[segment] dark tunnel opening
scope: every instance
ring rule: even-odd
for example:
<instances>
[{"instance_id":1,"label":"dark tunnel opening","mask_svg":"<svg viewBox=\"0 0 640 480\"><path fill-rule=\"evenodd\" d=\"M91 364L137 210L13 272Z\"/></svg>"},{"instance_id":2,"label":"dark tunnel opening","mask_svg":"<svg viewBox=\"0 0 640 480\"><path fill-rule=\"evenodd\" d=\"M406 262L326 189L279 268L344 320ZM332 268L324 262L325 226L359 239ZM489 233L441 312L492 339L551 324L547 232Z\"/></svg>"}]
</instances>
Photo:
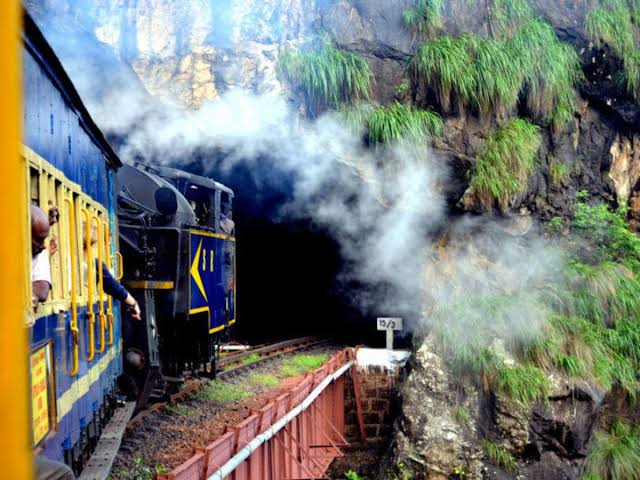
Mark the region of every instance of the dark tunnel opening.
<instances>
[{"instance_id":1,"label":"dark tunnel opening","mask_svg":"<svg viewBox=\"0 0 640 480\"><path fill-rule=\"evenodd\" d=\"M375 320L380 313L387 317L388 312L366 312L356 305L354 295L362 294L368 287L358 284L346 284L340 280L345 261L341 255L338 243L327 230L317 227L311 220L283 218L279 210L291 199L293 182L285 173L271 168L259 174L242 163L229 171L209 171L202 160L185 169L197 174L204 174L229 187L235 191L233 215L236 226L237 250L237 321L232 338L253 344L309 335L314 335L351 345L384 346L385 338L384 332L377 332ZM398 340L398 346L406 344L406 340ZM376 294L367 290L368 295Z\"/></svg>"}]
</instances>

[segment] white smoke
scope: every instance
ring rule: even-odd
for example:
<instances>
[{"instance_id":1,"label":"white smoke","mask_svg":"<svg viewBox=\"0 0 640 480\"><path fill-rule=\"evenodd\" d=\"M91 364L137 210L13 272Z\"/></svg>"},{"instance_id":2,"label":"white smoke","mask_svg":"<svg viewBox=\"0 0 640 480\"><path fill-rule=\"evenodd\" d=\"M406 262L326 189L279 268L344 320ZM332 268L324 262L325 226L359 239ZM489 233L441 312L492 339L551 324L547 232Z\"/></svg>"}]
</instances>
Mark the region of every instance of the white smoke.
<instances>
[{"instance_id":1,"label":"white smoke","mask_svg":"<svg viewBox=\"0 0 640 480\"><path fill-rule=\"evenodd\" d=\"M450 180L446 160L426 146L404 145L368 148L362 143L363 132L353 131L337 113L328 113L315 120L305 120L284 97L276 95L257 95L241 90L231 91L193 111L159 102L128 79L114 79L113 86L85 99L98 124L108 133L124 139L119 152L125 162L137 159L179 167L193 158L194 154L208 151L225 152L224 156L205 164L205 173L215 177L215 172L241 164L258 173L267 171L272 167L285 172L294 180L293 197L280 208L280 221L304 217L330 232L339 244L345 262L344 281L354 281L365 286L376 286L376 297L353 293L354 302L368 311L378 311L382 315L399 311L424 312L427 320L432 313L449 304L472 301L471 308L446 315L446 321L465 330L470 339L492 333L516 337L532 335L540 329L548 313L547 308L528 300L527 293L545 289L562 264L561 255L538 237L525 241L508 234L493 220L484 218L456 220L448 219L443 188ZM496 329L496 316L473 306L474 299L509 296L512 300L500 313L501 329ZM96 73L73 61L68 64L72 77L82 92L91 95ZM443 252L434 242L443 231L448 231L451 240Z\"/></svg>"}]
</instances>

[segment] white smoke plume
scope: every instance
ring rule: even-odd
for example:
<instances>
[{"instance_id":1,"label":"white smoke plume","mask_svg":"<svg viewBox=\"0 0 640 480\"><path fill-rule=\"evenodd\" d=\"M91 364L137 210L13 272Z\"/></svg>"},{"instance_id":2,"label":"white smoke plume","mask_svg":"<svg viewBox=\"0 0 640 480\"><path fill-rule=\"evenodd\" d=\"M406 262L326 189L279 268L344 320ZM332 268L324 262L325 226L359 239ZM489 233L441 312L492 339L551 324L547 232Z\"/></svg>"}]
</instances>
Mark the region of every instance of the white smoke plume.
<instances>
[{"instance_id":1,"label":"white smoke plume","mask_svg":"<svg viewBox=\"0 0 640 480\"><path fill-rule=\"evenodd\" d=\"M509 234L494 220L483 218L455 220L448 218L443 188L450 180L445 159L429 148L402 145L368 148L363 145L362 133L348 127L337 113L328 113L315 120L305 120L284 97L276 95L256 95L241 90L230 91L196 111L188 111L156 101L129 79L114 79L111 86L96 92L92 86L105 81L95 77L97 69L87 69L72 60L67 65L98 124L108 133L124 140L119 152L125 162L136 159L180 167L198 153L213 151L226 153L221 160L210 160L204 173L215 177L215 172L242 164L260 173L272 167L288 173L293 180L293 198L279 209L281 222L291 218L308 218L331 233L338 243L345 262L344 280L377 287L375 297L353 293L353 300L364 309L385 315L397 312L417 312L408 322L413 328L450 304L470 301L470 307L446 312L445 321L464 330L468 338L498 335L518 337L533 335L540 329L549 311L531 299L529 293L544 289L562 266L561 254L539 237L529 234L526 240ZM510 297L499 313L501 328L497 329L496 310L477 309L476 299ZM441 249L436 242L444 230L448 232L449 243Z\"/></svg>"}]
</instances>

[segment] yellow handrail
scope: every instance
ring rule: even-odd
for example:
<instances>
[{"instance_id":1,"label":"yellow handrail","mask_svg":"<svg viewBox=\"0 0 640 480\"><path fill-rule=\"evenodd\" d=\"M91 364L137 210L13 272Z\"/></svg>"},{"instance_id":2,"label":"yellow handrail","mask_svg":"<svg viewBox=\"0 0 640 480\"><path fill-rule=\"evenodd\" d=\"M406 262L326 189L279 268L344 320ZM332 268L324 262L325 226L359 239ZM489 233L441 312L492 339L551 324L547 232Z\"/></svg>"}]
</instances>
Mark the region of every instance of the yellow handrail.
<instances>
[{"instance_id":1,"label":"yellow handrail","mask_svg":"<svg viewBox=\"0 0 640 480\"><path fill-rule=\"evenodd\" d=\"M87 314L89 330L89 354L86 361L91 362L95 357L95 315L93 310L94 296L94 263L93 253L91 245L91 218L90 213L86 208L82 208L81 212L84 218L85 224L85 244L87 268L87 294L88 298L87 309Z\"/></svg>"},{"instance_id":2,"label":"yellow handrail","mask_svg":"<svg viewBox=\"0 0 640 480\"><path fill-rule=\"evenodd\" d=\"M100 328L100 346L97 352L102 353L104 352L106 344L105 336L106 324L106 316L104 312L104 301L103 278L104 252L102 224L96 214L93 219L96 221L98 228L98 282L99 304Z\"/></svg>"},{"instance_id":3,"label":"yellow handrail","mask_svg":"<svg viewBox=\"0 0 640 480\"><path fill-rule=\"evenodd\" d=\"M116 279L119 281L122 280L124 274L123 269L123 258L120 252L116 252L116 257L118 261L118 271Z\"/></svg>"},{"instance_id":4,"label":"yellow handrail","mask_svg":"<svg viewBox=\"0 0 640 480\"><path fill-rule=\"evenodd\" d=\"M114 326L113 303L112 297L109 294L108 298L107 313L109 329L109 335L107 345L112 345L113 343ZM112 261L110 239L109 230L109 226L107 222L103 222L104 236L105 236L106 252L107 265L112 269Z\"/></svg>"},{"instance_id":5,"label":"yellow handrail","mask_svg":"<svg viewBox=\"0 0 640 480\"><path fill-rule=\"evenodd\" d=\"M77 264L77 232L75 222L75 210L73 202L71 198L65 196L64 201L68 206L69 210L69 224L71 232L71 236L70 240L71 246L70 250L71 262L71 318L70 329L72 333L74 346L73 349L73 366L69 376L74 376L78 374L79 368L79 335L77 313L77 283L78 279Z\"/></svg>"}]
</instances>

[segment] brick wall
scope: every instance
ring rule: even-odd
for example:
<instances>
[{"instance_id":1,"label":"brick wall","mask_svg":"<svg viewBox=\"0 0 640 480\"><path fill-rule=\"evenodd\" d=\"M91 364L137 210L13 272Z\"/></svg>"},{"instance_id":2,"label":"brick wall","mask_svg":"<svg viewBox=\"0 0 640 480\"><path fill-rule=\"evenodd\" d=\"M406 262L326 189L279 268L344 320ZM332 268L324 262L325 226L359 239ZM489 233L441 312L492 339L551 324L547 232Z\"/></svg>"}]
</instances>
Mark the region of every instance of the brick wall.
<instances>
[{"instance_id":1,"label":"brick wall","mask_svg":"<svg viewBox=\"0 0 640 480\"><path fill-rule=\"evenodd\" d=\"M367 441L367 446L378 446L389 441L392 431L392 427L396 409L397 386L401 375L401 369L390 370L379 366L359 367L358 374L360 389L360 397ZM345 424L346 439L353 444L360 444L361 438L355 400L353 379L349 376L346 380L345 387Z\"/></svg>"}]
</instances>

